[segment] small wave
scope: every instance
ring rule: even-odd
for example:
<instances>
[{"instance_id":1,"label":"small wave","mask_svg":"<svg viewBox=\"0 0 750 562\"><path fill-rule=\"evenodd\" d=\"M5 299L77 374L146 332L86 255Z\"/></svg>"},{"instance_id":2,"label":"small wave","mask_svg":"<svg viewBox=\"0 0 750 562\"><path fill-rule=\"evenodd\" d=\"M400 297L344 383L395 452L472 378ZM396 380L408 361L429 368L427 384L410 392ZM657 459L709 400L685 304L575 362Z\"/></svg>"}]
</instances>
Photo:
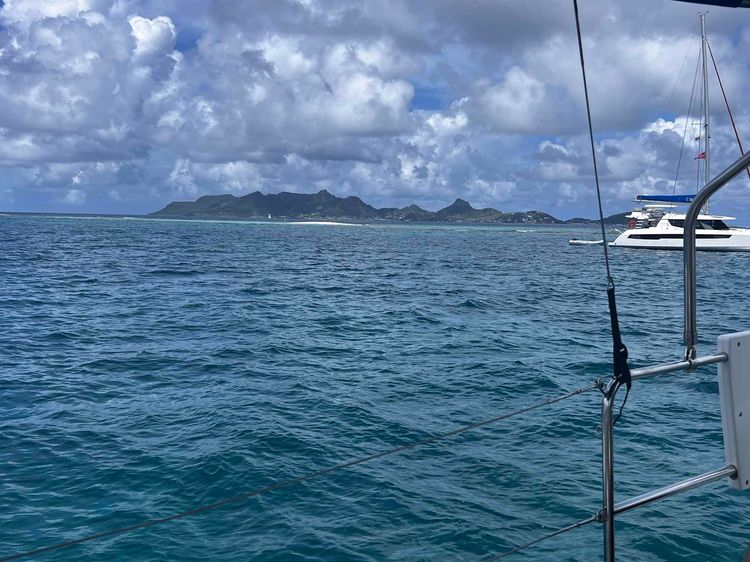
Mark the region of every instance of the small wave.
<instances>
[{"instance_id":1,"label":"small wave","mask_svg":"<svg viewBox=\"0 0 750 562\"><path fill-rule=\"evenodd\" d=\"M248 287L239 290L239 292L243 294L254 295L258 296L270 294L271 291L263 288Z\"/></svg>"},{"instance_id":2,"label":"small wave","mask_svg":"<svg viewBox=\"0 0 750 562\"><path fill-rule=\"evenodd\" d=\"M413 316L418 322L421 322L431 324L440 324L442 320L440 320L424 310L415 309L411 311Z\"/></svg>"},{"instance_id":3,"label":"small wave","mask_svg":"<svg viewBox=\"0 0 750 562\"><path fill-rule=\"evenodd\" d=\"M489 307L489 304L480 300L476 299L467 299L461 303L457 306L464 308L481 309L485 309Z\"/></svg>"},{"instance_id":4,"label":"small wave","mask_svg":"<svg viewBox=\"0 0 750 562\"><path fill-rule=\"evenodd\" d=\"M51 332L45 335L45 339L53 341L74 341L79 339L80 335L74 332L60 330L60 331Z\"/></svg>"},{"instance_id":5,"label":"small wave","mask_svg":"<svg viewBox=\"0 0 750 562\"><path fill-rule=\"evenodd\" d=\"M166 269L156 269L148 272L149 274L159 276L192 276L201 274L203 272L196 270L188 270Z\"/></svg>"},{"instance_id":6,"label":"small wave","mask_svg":"<svg viewBox=\"0 0 750 562\"><path fill-rule=\"evenodd\" d=\"M718 382L714 380L707 381L692 381L688 386L695 391L700 393L714 395L718 395L719 389Z\"/></svg>"},{"instance_id":7,"label":"small wave","mask_svg":"<svg viewBox=\"0 0 750 562\"><path fill-rule=\"evenodd\" d=\"M337 285L329 285L325 286L320 286L315 288L315 290L327 293L336 293L345 291L346 289L345 287Z\"/></svg>"},{"instance_id":8,"label":"small wave","mask_svg":"<svg viewBox=\"0 0 750 562\"><path fill-rule=\"evenodd\" d=\"M155 369L168 368L173 367L179 362L172 357L166 356L161 356L146 352L139 352L138 354L120 358L107 358L97 359L79 364L79 368L94 371L100 371L109 373L128 372L138 373L143 372L150 373Z\"/></svg>"}]
</instances>

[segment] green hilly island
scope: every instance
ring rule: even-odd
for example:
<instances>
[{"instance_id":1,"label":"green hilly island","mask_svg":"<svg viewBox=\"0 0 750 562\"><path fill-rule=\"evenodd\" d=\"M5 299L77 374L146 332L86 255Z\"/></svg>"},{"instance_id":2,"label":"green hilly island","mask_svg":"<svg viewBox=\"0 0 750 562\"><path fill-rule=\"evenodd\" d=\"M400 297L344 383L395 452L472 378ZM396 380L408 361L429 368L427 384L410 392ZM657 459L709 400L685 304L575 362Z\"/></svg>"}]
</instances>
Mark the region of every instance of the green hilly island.
<instances>
[{"instance_id":1,"label":"green hilly island","mask_svg":"<svg viewBox=\"0 0 750 562\"><path fill-rule=\"evenodd\" d=\"M160 210L148 216L155 218L194 219L254 220L271 218L276 220L339 221L367 222L372 221L430 223L493 223L516 224L584 224L595 222L590 219L576 218L563 221L543 211L505 212L490 208L475 209L468 201L458 198L450 205L435 212L426 210L413 204L403 208L375 208L356 196L338 197L325 190L310 194L284 192L273 194L264 194L258 191L239 197L229 194L203 196L195 201L184 201L172 202ZM625 223L624 212L606 218L608 225Z\"/></svg>"}]
</instances>

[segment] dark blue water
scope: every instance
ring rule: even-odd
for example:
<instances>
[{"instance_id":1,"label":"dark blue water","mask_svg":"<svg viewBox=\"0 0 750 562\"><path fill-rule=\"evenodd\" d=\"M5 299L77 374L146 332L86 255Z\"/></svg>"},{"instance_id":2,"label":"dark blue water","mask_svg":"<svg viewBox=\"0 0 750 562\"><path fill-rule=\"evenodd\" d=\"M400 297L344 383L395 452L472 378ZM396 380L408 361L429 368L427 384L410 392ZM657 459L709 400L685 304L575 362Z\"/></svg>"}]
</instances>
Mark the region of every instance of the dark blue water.
<instances>
[{"instance_id":1,"label":"dark blue water","mask_svg":"<svg viewBox=\"0 0 750 562\"><path fill-rule=\"evenodd\" d=\"M569 247L571 236L597 238L595 229L525 227L313 226L52 218L0 218L0 552L5 555L172 513L421 438L581 386L608 372L609 342L601 247ZM592 393L481 430L186 519L38 557L47 560L475 560L502 551L597 511L600 501L599 396ZM697 373L636 384L616 430L617 498L622 498L724 465L715 367ZM739 560L748 542L749 497L718 483L622 516L618 521L618 547L623 560ZM675 360L681 354L681 258L678 253L612 250L625 341L635 366ZM701 351L713 351L717 334L750 328L750 254L701 254L699 281ZM591 525L532 548L523 559L588 561L601 558L601 527Z\"/></svg>"}]
</instances>

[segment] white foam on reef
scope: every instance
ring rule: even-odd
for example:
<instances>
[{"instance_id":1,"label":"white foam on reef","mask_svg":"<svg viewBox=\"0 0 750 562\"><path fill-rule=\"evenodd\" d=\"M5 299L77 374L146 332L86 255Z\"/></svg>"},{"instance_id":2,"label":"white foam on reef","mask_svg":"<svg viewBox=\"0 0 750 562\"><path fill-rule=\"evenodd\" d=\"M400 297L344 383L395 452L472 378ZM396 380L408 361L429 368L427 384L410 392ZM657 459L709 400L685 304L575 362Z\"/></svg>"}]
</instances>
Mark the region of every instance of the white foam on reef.
<instances>
[{"instance_id":1,"label":"white foam on reef","mask_svg":"<svg viewBox=\"0 0 750 562\"><path fill-rule=\"evenodd\" d=\"M334 226L367 226L364 224L338 222L332 221L285 221L281 220L275 221L223 219L197 219L175 218L143 217L132 216L130 217L80 217L73 216L69 217L55 217L58 218L95 218L121 220L136 220L185 223L203 223L226 224L257 225L311 225Z\"/></svg>"},{"instance_id":2,"label":"white foam on reef","mask_svg":"<svg viewBox=\"0 0 750 562\"><path fill-rule=\"evenodd\" d=\"M141 217L126 217L126 218L138 220L157 221L170 222L195 223L236 224L249 225L308 225L331 226L366 226L363 224L338 222L332 221L285 221L281 220L275 221L249 220L213 219L195 219L173 218Z\"/></svg>"},{"instance_id":3,"label":"white foam on reef","mask_svg":"<svg viewBox=\"0 0 750 562\"><path fill-rule=\"evenodd\" d=\"M302 225L310 225L333 226L364 226L361 224L353 223L349 223L330 221L295 221L291 222L272 223L275 224Z\"/></svg>"},{"instance_id":4,"label":"white foam on reef","mask_svg":"<svg viewBox=\"0 0 750 562\"><path fill-rule=\"evenodd\" d=\"M217 219L163 218L159 217L137 216L95 215L76 215L33 213L0 213L0 217L5 218L45 218L75 220L110 220L119 221L123 220L136 221L151 221L168 222L191 223L209 223L255 225L306 225L329 226L369 226L366 224L341 222L331 221L311 221L257 220Z\"/></svg>"}]
</instances>

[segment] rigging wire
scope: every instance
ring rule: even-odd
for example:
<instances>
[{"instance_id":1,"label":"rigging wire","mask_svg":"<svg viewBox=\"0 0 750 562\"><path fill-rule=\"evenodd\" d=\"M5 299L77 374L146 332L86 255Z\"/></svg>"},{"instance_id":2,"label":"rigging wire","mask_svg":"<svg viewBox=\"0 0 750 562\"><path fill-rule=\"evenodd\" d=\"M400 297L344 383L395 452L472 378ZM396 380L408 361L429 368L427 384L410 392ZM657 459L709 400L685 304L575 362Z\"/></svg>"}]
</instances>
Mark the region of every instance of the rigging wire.
<instances>
[{"instance_id":1,"label":"rigging wire","mask_svg":"<svg viewBox=\"0 0 750 562\"><path fill-rule=\"evenodd\" d=\"M487 559L483 562L494 562L520 552L543 541L576 529L584 526L590 523L598 521L598 517L595 515L588 518L559 529L507 551Z\"/></svg>"},{"instance_id":2,"label":"rigging wire","mask_svg":"<svg viewBox=\"0 0 750 562\"><path fill-rule=\"evenodd\" d=\"M79 538L5 556L0 555L0 562L8 562L43 554L105 538L118 536L130 532L192 516L285 488L347 468L430 444L445 439L535 410L593 390L601 390L603 383L598 380L589 385L533 403L513 411L456 428L447 432L435 434L420 440L314 471L297 477L235 495L164 517L145 520L138 523L92 534Z\"/></svg>"},{"instance_id":3,"label":"rigging wire","mask_svg":"<svg viewBox=\"0 0 750 562\"><path fill-rule=\"evenodd\" d=\"M677 76L671 89L671 92L668 99L670 106L674 101L675 93L680 82L680 80L687 64L691 52L694 47L695 43L697 43L697 38L690 43L686 49L682 64L679 72Z\"/></svg>"},{"instance_id":4,"label":"rigging wire","mask_svg":"<svg viewBox=\"0 0 750 562\"><path fill-rule=\"evenodd\" d=\"M700 54L696 63L696 67L694 75L690 98L682 140L675 177L672 193L674 195L677 187L681 162L683 156L688 127L690 122L691 113L698 73L700 65Z\"/></svg>"},{"instance_id":5,"label":"rigging wire","mask_svg":"<svg viewBox=\"0 0 750 562\"><path fill-rule=\"evenodd\" d=\"M740 151L742 157L745 155L744 151L736 125L724 88L712 50L710 44L707 40L707 45L708 49L718 81L725 103ZM749 178L750 178L750 169L745 168Z\"/></svg>"},{"instance_id":6,"label":"rigging wire","mask_svg":"<svg viewBox=\"0 0 750 562\"><path fill-rule=\"evenodd\" d=\"M632 379L628 363L628 351L621 338L615 293L615 284L612 276L609 262L608 245L605 229L605 225L594 138L586 74L580 20L577 0L573 0L573 4L584 92L589 136L592 155L594 175L599 213L599 220L601 229L607 278L607 292L613 348L613 379L619 383L626 386L626 394L618 415L614 420L613 424L619 420L628 397L632 384ZM617 388L613 387L611 392L616 392Z\"/></svg>"},{"instance_id":7,"label":"rigging wire","mask_svg":"<svg viewBox=\"0 0 750 562\"><path fill-rule=\"evenodd\" d=\"M610 269L607 240L605 229L604 217L598 171L594 138L588 91L583 48L579 17L577 0L573 0L579 51L583 82L586 110L587 115L589 136L592 154L594 174L596 189L601 231L602 235L603 245L608 287L613 287L614 284Z\"/></svg>"}]
</instances>

